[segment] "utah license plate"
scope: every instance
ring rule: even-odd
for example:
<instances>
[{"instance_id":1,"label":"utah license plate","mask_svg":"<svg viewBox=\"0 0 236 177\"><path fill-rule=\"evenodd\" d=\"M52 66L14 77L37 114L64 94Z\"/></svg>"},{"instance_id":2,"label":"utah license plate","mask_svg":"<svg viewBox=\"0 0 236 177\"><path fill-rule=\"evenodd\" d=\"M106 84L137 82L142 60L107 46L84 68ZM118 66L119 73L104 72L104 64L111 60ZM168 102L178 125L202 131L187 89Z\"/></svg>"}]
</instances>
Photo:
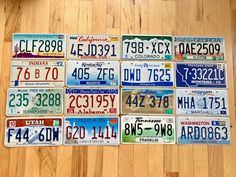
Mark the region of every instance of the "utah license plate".
<instances>
[{"instance_id":1,"label":"utah license plate","mask_svg":"<svg viewBox=\"0 0 236 177\"><path fill-rule=\"evenodd\" d=\"M121 119L121 131L122 137L121 139L122 143L127 144L134 144L138 143L143 144L174 144L175 142L175 118L173 117L149 116L122 116Z\"/></svg>"},{"instance_id":2,"label":"utah license plate","mask_svg":"<svg viewBox=\"0 0 236 177\"><path fill-rule=\"evenodd\" d=\"M118 61L67 61L66 66L66 85L69 86L119 86L119 79L120 67L119 69L120 62Z\"/></svg>"},{"instance_id":3,"label":"utah license plate","mask_svg":"<svg viewBox=\"0 0 236 177\"><path fill-rule=\"evenodd\" d=\"M118 117L79 117L75 118L70 117L72 118L65 118L64 123L64 145L118 145L120 142L120 122Z\"/></svg>"},{"instance_id":4,"label":"utah license plate","mask_svg":"<svg viewBox=\"0 0 236 177\"><path fill-rule=\"evenodd\" d=\"M62 118L58 118L44 117L41 118L37 117L31 117L29 118L10 118L6 119L5 130L5 141L4 143L6 147L32 146L58 146L62 144Z\"/></svg>"},{"instance_id":5,"label":"utah license plate","mask_svg":"<svg viewBox=\"0 0 236 177\"><path fill-rule=\"evenodd\" d=\"M229 118L213 117L194 117L196 118L177 117L177 143L180 144L230 144L230 123Z\"/></svg>"},{"instance_id":6,"label":"utah license plate","mask_svg":"<svg viewBox=\"0 0 236 177\"><path fill-rule=\"evenodd\" d=\"M70 115L118 115L119 113L119 89L86 89L70 88L66 88L65 91L65 104L64 108L65 110L65 114Z\"/></svg>"},{"instance_id":7,"label":"utah license plate","mask_svg":"<svg viewBox=\"0 0 236 177\"><path fill-rule=\"evenodd\" d=\"M195 87L222 88L226 88L226 80L227 82L226 75L226 65L222 63L214 64L186 63L177 63L176 66L176 86L179 87Z\"/></svg>"},{"instance_id":8,"label":"utah license plate","mask_svg":"<svg viewBox=\"0 0 236 177\"><path fill-rule=\"evenodd\" d=\"M117 35L69 35L68 38L67 55L69 59L88 59L86 58L93 59L119 59L120 57L120 37Z\"/></svg>"},{"instance_id":9,"label":"utah license plate","mask_svg":"<svg viewBox=\"0 0 236 177\"><path fill-rule=\"evenodd\" d=\"M64 34L28 34L15 33L12 37L12 42L13 40L12 47L12 58L15 59L25 59L30 58L28 59L39 58L58 59L62 59L66 57L66 38Z\"/></svg>"},{"instance_id":10,"label":"utah license plate","mask_svg":"<svg viewBox=\"0 0 236 177\"><path fill-rule=\"evenodd\" d=\"M63 113L63 89L57 88L9 88L7 93L7 97L6 114L9 116L14 116L33 115L58 115Z\"/></svg>"},{"instance_id":11,"label":"utah license plate","mask_svg":"<svg viewBox=\"0 0 236 177\"><path fill-rule=\"evenodd\" d=\"M156 62L130 61L124 61L122 62L121 71L121 85L124 86L173 86L174 84L174 73L173 64L169 62Z\"/></svg>"},{"instance_id":12,"label":"utah license plate","mask_svg":"<svg viewBox=\"0 0 236 177\"><path fill-rule=\"evenodd\" d=\"M174 105L173 102L173 90L167 90L147 89L122 89L122 106L121 110L122 114L168 114L173 114Z\"/></svg>"},{"instance_id":13,"label":"utah license plate","mask_svg":"<svg viewBox=\"0 0 236 177\"><path fill-rule=\"evenodd\" d=\"M13 87L43 87L47 86L54 87L63 87L64 85L64 61L38 60L12 60L11 67L10 85Z\"/></svg>"},{"instance_id":14,"label":"utah license plate","mask_svg":"<svg viewBox=\"0 0 236 177\"><path fill-rule=\"evenodd\" d=\"M194 60L224 60L225 56L224 47L224 38L214 37L195 37L181 36L177 36L179 37L174 37L175 61Z\"/></svg>"},{"instance_id":15,"label":"utah license plate","mask_svg":"<svg viewBox=\"0 0 236 177\"><path fill-rule=\"evenodd\" d=\"M187 114L196 115L217 115L226 116L229 114L228 109L228 101L227 90L205 90L207 89L202 90L184 89L177 89L176 92L176 114L179 115Z\"/></svg>"}]
</instances>

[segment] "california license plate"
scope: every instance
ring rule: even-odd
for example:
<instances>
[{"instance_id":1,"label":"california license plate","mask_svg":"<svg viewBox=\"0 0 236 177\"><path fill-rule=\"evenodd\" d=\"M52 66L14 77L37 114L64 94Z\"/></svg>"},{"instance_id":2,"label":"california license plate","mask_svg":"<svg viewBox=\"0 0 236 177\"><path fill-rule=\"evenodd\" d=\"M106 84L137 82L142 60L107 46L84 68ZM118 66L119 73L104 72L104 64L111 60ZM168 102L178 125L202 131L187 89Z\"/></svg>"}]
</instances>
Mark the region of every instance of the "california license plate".
<instances>
[{"instance_id":1,"label":"california license plate","mask_svg":"<svg viewBox=\"0 0 236 177\"><path fill-rule=\"evenodd\" d=\"M75 118L70 117L72 118L65 118L64 123L64 145L116 145L120 144L120 122L118 117L79 117Z\"/></svg>"},{"instance_id":2,"label":"california license plate","mask_svg":"<svg viewBox=\"0 0 236 177\"><path fill-rule=\"evenodd\" d=\"M173 102L173 95L174 91L172 90L145 89L122 89L122 105L121 110L122 114L168 114L173 114L174 105Z\"/></svg>"},{"instance_id":3,"label":"california license plate","mask_svg":"<svg viewBox=\"0 0 236 177\"><path fill-rule=\"evenodd\" d=\"M67 61L66 68L66 85L69 86L119 86L119 79L120 67L119 69L120 62L118 61Z\"/></svg>"},{"instance_id":4,"label":"california license plate","mask_svg":"<svg viewBox=\"0 0 236 177\"><path fill-rule=\"evenodd\" d=\"M124 86L173 86L174 84L174 73L173 64L169 62L153 62L133 61L124 61L122 62L121 71L121 85Z\"/></svg>"},{"instance_id":5,"label":"california license plate","mask_svg":"<svg viewBox=\"0 0 236 177\"><path fill-rule=\"evenodd\" d=\"M121 139L122 143L127 144L134 144L138 143L143 144L174 144L175 142L175 119L174 117L148 116L122 116L121 119Z\"/></svg>"},{"instance_id":6,"label":"california license plate","mask_svg":"<svg viewBox=\"0 0 236 177\"><path fill-rule=\"evenodd\" d=\"M58 115L63 113L63 89L57 88L9 88L7 93L7 97L6 114L9 116L14 116L33 115Z\"/></svg>"},{"instance_id":7,"label":"california license plate","mask_svg":"<svg viewBox=\"0 0 236 177\"><path fill-rule=\"evenodd\" d=\"M65 114L70 115L118 115L119 113L119 89L88 89L70 88L66 88L65 91L65 104L64 108L65 110Z\"/></svg>"},{"instance_id":8,"label":"california license plate","mask_svg":"<svg viewBox=\"0 0 236 177\"><path fill-rule=\"evenodd\" d=\"M176 66L176 86L179 87L195 87L222 88L226 88L226 80L227 82L226 75L226 64L221 63L215 64L186 63L177 63Z\"/></svg>"},{"instance_id":9,"label":"california license plate","mask_svg":"<svg viewBox=\"0 0 236 177\"><path fill-rule=\"evenodd\" d=\"M120 57L120 37L117 35L69 35L68 38L67 55L69 59L119 59Z\"/></svg>"},{"instance_id":10,"label":"california license plate","mask_svg":"<svg viewBox=\"0 0 236 177\"><path fill-rule=\"evenodd\" d=\"M10 85L13 87L63 87L64 85L64 61L38 60L12 60L11 66Z\"/></svg>"},{"instance_id":11,"label":"california license plate","mask_svg":"<svg viewBox=\"0 0 236 177\"><path fill-rule=\"evenodd\" d=\"M204 90L183 89L177 89L176 92L176 114L179 115L189 114L194 115L217 115L226 116L229 114L228 109L228 101L227 90L208 90L204 89Z\"/></svg>"},{"instance_id":12,"label":"california license plate","mask_svg":"<svg viewBox=\"0 0 236 177\"><path fill-rule=\"evenodd\" d=\"M12 45L12 58L15 59L25 59L30 58L28 59L38 58L59 59L64 59L66 56L66 38L64 34L32 34L14 33L12 37L13 44Z\"/></svg>"},{"instance_id":13,"label":"california license plate","mask_svg":"<svg viewBox=\"0 0 236 177\"><path fill-rule=\"evenodd\" d=\"M5 130L5 143L4 141L5 146L10 147L31 146L57 146L62 145L62 118L40 117L29 117L27 118L10 118L6 119Z\"/></svg>"},{"instance_id":14,"label":"california license plate","mask_svg":"<svg viewBox=\"0 0 236 177\"><path fill-rule=\"evenodd\" d=\"M180 144L230 144L230 123L229 118L213 117L198 117L192 118L181 117L177 117L177 143Z\"/></svg>"},{"instance_id":15,"label":"california license plate","mask_svg":"<svg viewBox=\"0 0 236 177\"><path fill-rule=\"evenodd\" d=\"M225 56L224 42L224 38L218 37L195 37L181 36L179 36L174 38L175 60L178 61L191 60L195 61L196 60L224 60Z\"/></svg>"}]
</instances>

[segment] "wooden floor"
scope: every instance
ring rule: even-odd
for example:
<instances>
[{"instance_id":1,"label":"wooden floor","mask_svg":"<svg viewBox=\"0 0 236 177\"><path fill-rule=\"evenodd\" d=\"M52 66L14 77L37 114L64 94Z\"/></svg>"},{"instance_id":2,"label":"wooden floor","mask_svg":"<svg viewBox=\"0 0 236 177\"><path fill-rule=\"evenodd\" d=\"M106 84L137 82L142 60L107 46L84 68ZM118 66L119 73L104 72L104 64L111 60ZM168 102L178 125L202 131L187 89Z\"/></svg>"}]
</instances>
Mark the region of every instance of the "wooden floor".
<instances>
[{"instance_id":1,"label":"wooden floor","mask_svg":"<svg viewBox=\"0 0 236 177\"><path fill-rule=\"evenodd\" d=\"M0 95L0 176L23 177L21 176L34 177L46 177L57 176L66 177L70 176L97 177L197 177L236 177L236 127L234 91L233 63L233 55L236 61L236 2L228 0L0 0L0 86L1 84ZM201 145L121 145L118 147L61 147L7 148L3 147L6 93L6 90L9 86L9 65L11 58L10 54L11 50L11 36L13 32L36 33L52 33L56 32L69 34L84 33L102 33L121 34L125 33L146 34L160 34L208 36L225 36L228 71L230 111L232 128L232 144L225 146Z\"/></svg>"}]
</instances>

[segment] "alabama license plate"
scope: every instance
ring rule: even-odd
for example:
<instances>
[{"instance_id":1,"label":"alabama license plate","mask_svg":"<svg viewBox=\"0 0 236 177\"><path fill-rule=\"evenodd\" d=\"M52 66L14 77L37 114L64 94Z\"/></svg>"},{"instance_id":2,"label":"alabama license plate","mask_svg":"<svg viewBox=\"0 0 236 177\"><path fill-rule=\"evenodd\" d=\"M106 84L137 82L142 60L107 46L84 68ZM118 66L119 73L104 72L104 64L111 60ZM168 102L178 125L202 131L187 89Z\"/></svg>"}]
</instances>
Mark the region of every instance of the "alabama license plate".
<instances>
[{"instance_id":1,"label":"alabama license plate","mask_svg":"<svg viewBox=\"0 0 236 177\"><path fill-rule=\"evenodd\" d=\"M13 87L63 87L64 85L64 61L39 60L12 60L11 65L10 85Z\"/></svg>"},{"instance_id":2,"label":"alabama license plate","mask_svg":"<svg viewBox=\"0 0 236 177\"><path fill-rule=\"evenodd\" d=\"M42 118L36 117L29 117L27 118L10 118L6 119L5 130L5 141L4 143L6 147L10 147L31 146L57 146L62 145L62 118L40 117Z\"/></svg>"},{"instance_id":3,"label":"alabama license plate","mask_svg":"<svg viewBox=\"0 0 236 177\"><path fill-rule=\"evenodd\" d=\"M175 117L155 116L122 116L121 119L121 142L125 144L134 144L138 143L143 144L174 144L175 142Z\"/></svg>"},{"instance_id":4,"label":"alabama license plate","mask_svg":"<svg viewBox=\"0 0 236 177\"><path fill-rule=\"evenodd\" d=\"M72 118L65 118L64 123L64 145L116 145L120 144L120 122L118 117L79 117L75 118L70 117Z\"/></svg>"},{"instance_id":5,"label":"alabama license plate","mask_svg":"<svg viewBox=\"0 0 236 177\"><path fill-rule=\"evenodd\" d=\"M119 69L120 62L118 61L67 61L66 66L66 85L69 86L119 86L119 79L120 67Z\"/></svg>"},{"instance_id":6,"label":"alabama license plate","mask_svg":"<svg viewBox=\"0 0 236 177\"><path fill-rule=\"evenodd\" d=\"M70 59L119 59L120 57L120 37L117 35L69 35L67 41L67 57Z\"/></svg>"},{"instance_id":7,"label":"alabama license plate","mask_svg":"<svg viewBox=\"0 0 236 177\"><path fill-rule=\"evenodd\" d=\"M119 89L88 89L70 88L66 88L65 91L65 104L64 108L65 110L65 114L70 115L118 115L119 113Z\"/></svg>"},{"instance_id":8,"label":"alabama license plate","mask_svg":"<svg viewBox=\"0 0 236 177\"><path fill-rule=\"evenodd\" d=\"M173 86L174 84L174 73L173 64L169 62L154 62L134 61L124 61L122 62L121 71L121 85L124 86Z\"/></svg>"},{"instance_id":9,"label":"alabama license plate","mask_svg":"<svg viewBox=\"0 0 236 177\"><path fill-rule=\"evenodd\" d=\"M212 64L202 63L203 64L197 63L177 63L176 66L176 86L179 87L199 87L220 88L226 88L226 80L227 82L226 75L227 71L226 70L226 64L220 63L216 64Z\"/></svg>"},{"instance_id":10,"label":"alabama license plate","mask_svg":"<svg viewBox=\"0 0 236 177\"><path fill-rule=\"evenodd\" d=\"M195 61L196 60L224 60L225 56L224 47L224 38L218 37L195 37L181 36L179 36L174 38L175 60L178 61L191 60Z\"/></svg>"},{"instance_id":11,"label":"alabama license plate","mask_svg":"<svg viewBox=\"0 0 236 177\"><path fill-rule=\"evenodd\" d=\"M63 113L63 89L61 88L9 88L7 93L7 97L6 114L9 116L14 116L33 115L58 115Z\"/></svg>"},{"instance_id":12,"label":"alabama license plate","mask_svg":"<svg viewBox=\"0 0 236 177\"><path fill-rule=\"evenodd\" d=\"M28 34L14 33L12 37L12 58L15 59L25 59L30 58L28 59L38 58L59 59L64 59L66 56L66 38L64 34Z\"/></svg>"},{"instance_id":13,"label":"alabama license plate","mask_svg":"<svg viewBox=\"0 0 236 177\"><path fill-rule=\"evenodd\" d=\"M181 117L177 117L177 143L180 144L230 144L230 123L229 118L213 117L197 117L193 118Z\"/></svg>"},{"instance_id":14,"label":"alabama license plate","mask_svg":"<svg viewBox=\"0 0 236 177\"><path fill-rule=\"evenodd\" d=\"M168 114L173 114L174 105L173 100L173 90L169 90L145 89L129 89L125 88L127 89L122 89L122 105L121 110L122 114Z\"/></svg>"},{"instance_id":15,"label":"alabama license plate","mask_svg":"<svg viewBox=\"0 0 236 177\"><path fill-rule=\"evenodd\" d=\"M208 90L204 89L204 90L183 89L177 89L176 92L176 114L179 115L191 114L192 115L211 115L226 116L229 114L228 109L228 101L227 90Z\"/></svg>"}]
</instances>

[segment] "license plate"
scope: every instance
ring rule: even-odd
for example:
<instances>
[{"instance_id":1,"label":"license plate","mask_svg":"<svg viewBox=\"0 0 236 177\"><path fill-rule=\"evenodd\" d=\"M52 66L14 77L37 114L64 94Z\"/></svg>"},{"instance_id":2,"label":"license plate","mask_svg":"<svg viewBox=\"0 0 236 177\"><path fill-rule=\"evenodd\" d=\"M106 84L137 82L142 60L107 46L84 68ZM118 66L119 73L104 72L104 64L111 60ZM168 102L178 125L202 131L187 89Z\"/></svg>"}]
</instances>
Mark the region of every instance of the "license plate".
<instances>
[{"instance_id":1,"label":"license plate","mask_svg":"<svg viewBox=\"0 0 236 177\"><path fill-rule=\"evenodd\" d=\"M4 143L6 147L32 146L57 146L62 145L62 118L51 118L41 117L43 118L35 117L31 117L29 118L10 118L6 119L5 130L5 141Z\"/></svg>"},{"instance_id":2,"label":"license plate","mask_svg":"<svg viewBox=\"0 0 236 177\"><path fill-rule=\"evenodd\" d=\"M120 142L120 127L119 118L117 117L86 117L80 117L76 118L65 118L64 123L64 145L118 145Z\"/></svg>"},{"instance_id":3,"label":"license plate","mask_svg":"<svg viewBox=\"0 0 236 177\"><path fill-rule=\"evenodd\" d=\"M66 88L65 91L65 114L70 115L118 115L119 113L119 89L84 89L70 88Z\"/></svg>"},{"instance_id":4,"label":"license plate","mask_svg":"<svg viewBox=\"0 0 236 177\"><path fill-rule=\"evenodd\" d=\"M181 36L179 36L174 38L175 60L178 61L191 60L195 61L196 60L224 60L225 56L224 47L224 38L214 37L195 37Z\"/></svg>"},{"instance_id":5,"label":"license plate","mask_svg":"<svg viewBox=\"0 0 236 177\"><path fill-rule=\"evenodd\" d=\"M150 116L149 116L122 116L121 121L121 130L122 136L121 140L123 144L134 144L138 143L143 144L175 144L175 118L173 117Z\"/></svg>"},{"instance_id":6,"label":"license plate","mask_svg":"<svg viewBox=\"0 0 236 177\"><path fill-rule=\"evenodd\" d=\"M121 71L121 85L124 86L173 86L174 84L174 73L173 64L169 62L156 62L130 61L124 61L122 62Z\"/></svg>"},{"instance_id":7,"label":"license plate","mask_svg":"<svg viewBox=\"0 0 236 177\"><path fill-rule=\"evenodd\" d=\"M177 117L177 140L178 144L230 144L230 125L229 118L213 117L194 117L196 118Z\"/></svg>"},{"instance_id":8,"label":"license plate","mask_svg":"<svg viewBox=\"0 0 236 177\"><path fill-rule=\"evenodd\" d=\"M66 39L65 35L61 34L28 34L14 33L12 39L13 43L12 48L12 58L15 59L25 59L30 58L28 59L38 58L59 59L64 59L66 56Z\"/></svg>"},{"instance_id":9,"label":"license plate","mask_svg":"<svg viewBox=\"0 0 236 177\"><path fill-rule=\"evenodd\" d=\"M11 67L10 85L13 87L43 87L47 86L54 87L63 87L64 85L64 61L54 61L38 60L40 61L33 60L29 60L25 61L21 60L12 60Z\"/></svg>"},{"instance_id":10,"label":"license plate","mask_svg":"<svg viewBox=\"0 0 236 177\"><path fill-rule=\"evenodd\" d=\"M122 37L122 41L123 59L141 59L150 60L157 59L168 60L172 60L172 36L152 36L132 35L123 35Z\"/></svg>"},{"instance_id":11,"label":"license plate","mask_svg":"<svg viewBox=\"0 0 236 177\"><path fill-rule=\"evenodd\" d=\"M121 109L122 114L168 114L173 114L173 104L174 106L173 99L173 90L167 90L147 89L122 89L122 111Z\"/></svg>"},{"instance_id":12,"label":"license plate","mask_svg":"<svg viewBox=\"0 0 236 177\"><path fill-rule=\"evenodd\" d=\"M66 85L69 86L119 86L119 71L120 73L119 65L120 65L119 61L67 61L66 68Z\"/></svg>"},{"instance_id":13,"label":"license plate","mask_svg":"<svg viewBox=\"0 0 236 177\"><path fill-rule=\"evenodd\" d=\"M67 41L68 39L67 55L69 59L119 59L120 57L120 37L117 35L69 35Z\"/></svg>"},{"instance_id":14,"label":"license plate","mask_svg":"<svg viewBox=\"0 0 236 177\"><path fill-rule=\"evenodd\" d=\"M7 107L6 114L9 116L14 116L33 115L58 115L63 113L62 104L63 106L63 89L57 88L50 89L48 88L9 88L7 94L7 102L6 109Z\"/></svg>"},{"instance_id":15,"label":"license plate","mask_svg":"<svg viewBox=\"0 0 236 177\"><path fill-rule=\"evenodd\" d=\"M181 115L185 114L198 115L217 115L226 116L229 114L228 109L228 103L227 90L202 90L182 89L177 89L176 92L176 114Z\"/></svg>"},{"instance_id":16,"label":"license plate","mask_svg":"<svg viewBox=\"0 0 236 177\"><path fill-rule=\"evenodd\" d=\"M219 88L226 88L226 65L222 63L215 64L211 64L183 63L177 63L176 66L176 86L179 87L198 87Z\"/></svg>"}]
</instances>

